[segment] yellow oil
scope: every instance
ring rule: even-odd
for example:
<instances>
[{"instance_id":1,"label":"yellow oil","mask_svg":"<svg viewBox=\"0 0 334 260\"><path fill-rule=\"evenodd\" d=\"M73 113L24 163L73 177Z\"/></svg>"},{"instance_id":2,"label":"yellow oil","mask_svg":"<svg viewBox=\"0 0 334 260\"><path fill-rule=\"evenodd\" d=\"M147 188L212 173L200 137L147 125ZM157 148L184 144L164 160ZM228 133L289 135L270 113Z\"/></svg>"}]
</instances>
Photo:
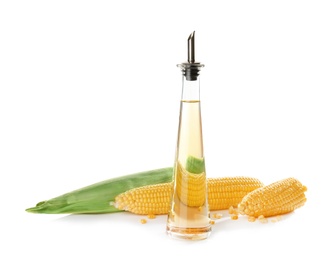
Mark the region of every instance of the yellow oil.
<instances>
[{"instance_id":1,"label":"yellow oil","mask_svg":"<svg viewBox=\"0 0 334 260\"><path fill-rule=\"evenodd\" d=\"M177 148L174 169L174 188L172 196L172 202L171 209L168 215L167 228L167 233L173 237L197 240L198 239L204 239L208 237L211 231L209 212L207 201L207 189L205 168L203 151L202 128L200 106L200 101L181 101L180 117ZM203 163L203 167L200 167L200 171L192 172L189 169L189 158L196 158L195 160Z\"/></svg>"}]
</instances>

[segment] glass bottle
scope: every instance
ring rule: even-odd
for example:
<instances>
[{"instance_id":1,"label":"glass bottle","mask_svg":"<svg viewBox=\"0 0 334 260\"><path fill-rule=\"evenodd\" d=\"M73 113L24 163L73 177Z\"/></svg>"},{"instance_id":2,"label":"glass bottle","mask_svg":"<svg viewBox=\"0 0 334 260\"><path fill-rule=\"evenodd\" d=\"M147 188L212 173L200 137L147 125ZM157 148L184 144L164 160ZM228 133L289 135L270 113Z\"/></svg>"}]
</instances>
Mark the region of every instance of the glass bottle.
<instances>
[{"instance_id":1,"label":"glass bottle","mask_svg":"<svg viewBox=\"0 0 334 260\"><path fill-rule=\"evenodd\" d=\"M204 65L195 61L194 44L194 32L188 37L188 62L183 63L178 65L182 72L182 93L180 109L178 136L174 168L173 187L170 210L168 214L167 225L167 232L171 237L178 238L196 240L205 239L210 235L211 229L208 204L207 201L207 185L203 150L202 129L200 102L200 78L199 74L200 70Z\"/></svg>"}]
</instances>

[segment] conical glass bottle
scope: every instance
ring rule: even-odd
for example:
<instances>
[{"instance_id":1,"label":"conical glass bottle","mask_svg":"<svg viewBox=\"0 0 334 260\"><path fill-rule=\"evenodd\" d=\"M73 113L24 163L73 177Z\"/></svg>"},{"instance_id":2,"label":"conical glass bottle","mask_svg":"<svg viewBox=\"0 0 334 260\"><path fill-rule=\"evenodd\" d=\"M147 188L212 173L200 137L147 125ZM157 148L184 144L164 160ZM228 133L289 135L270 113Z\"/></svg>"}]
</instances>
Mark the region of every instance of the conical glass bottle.
<instances>
[{"instance_id":1,"label":"conical glass bottle","mask_svg":"<svg viewBox=\"0 0 334 260\"><path fill-rule=\"evenodd\" d=\"M171 237L196 240L208 238L211 229L207 199L207 184L203 148L202 129L200 99L200 86L199 75L200 69L205 65L195 62L194 47L194 32L189 36L188 43L188 62L183 63L178 65L182 72L182 93L180 109L178 136L177 145L174 168L173 189L171 201L171 205L167 221L167 232Z\"/></svg>"}]
</instances>

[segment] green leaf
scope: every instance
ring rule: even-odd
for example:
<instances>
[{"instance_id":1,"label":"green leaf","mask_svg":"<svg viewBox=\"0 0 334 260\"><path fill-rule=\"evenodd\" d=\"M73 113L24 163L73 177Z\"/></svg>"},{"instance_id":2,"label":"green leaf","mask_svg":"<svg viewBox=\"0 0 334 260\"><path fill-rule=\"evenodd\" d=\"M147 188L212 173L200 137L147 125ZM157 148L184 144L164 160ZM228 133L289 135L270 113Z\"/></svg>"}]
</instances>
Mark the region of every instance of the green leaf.
<instances>
[{"instance_id":1,"label":"green leaf","mask_svg":"<svg viewBox=\"0 0 334 260\"><path fill-rule=\"evenodd\" d=\"M197 174L202 173L205 171L205 165L204 158L198 158L193 156L189 156L187 159L186 164L186 170L191 173Z\"/></svg>"},{"instance_id":2,"label":"green leaf","mask_svg":"<svg viewBox=\"0 0 334 260\"><path fill-rule=\"evenodd\" d=\"M26 209L27 212L36 213L61 214L82 213L111 213L120 211L109 203L114 200L116 196L130 189L148 185L168 182L172 182L173 168L171 167L158 169L142 172L110 179L87 186L48 200L42 201L40 202L34 207Z\"/></svg>"}]
</instances>

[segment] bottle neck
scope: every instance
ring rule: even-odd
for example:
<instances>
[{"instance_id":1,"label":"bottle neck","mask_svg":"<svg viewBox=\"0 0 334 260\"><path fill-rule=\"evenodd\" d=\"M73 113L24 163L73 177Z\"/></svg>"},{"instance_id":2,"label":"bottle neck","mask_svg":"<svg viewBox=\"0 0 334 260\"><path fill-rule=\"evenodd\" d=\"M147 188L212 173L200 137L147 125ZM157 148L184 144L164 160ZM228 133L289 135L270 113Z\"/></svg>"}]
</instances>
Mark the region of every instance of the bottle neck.
<instances>
[{"instance_id":1,"label":"bottle neck","mask_svg":"<svg viewBox=\"0 0 334 260\"><path fill-rule=\"evenodd\" d=\"M200 75L199 77L198 75L196 80L187 80L186 76L182 75L182 92L181 101L200 101Z\"/></svg>"}]
</instances>

